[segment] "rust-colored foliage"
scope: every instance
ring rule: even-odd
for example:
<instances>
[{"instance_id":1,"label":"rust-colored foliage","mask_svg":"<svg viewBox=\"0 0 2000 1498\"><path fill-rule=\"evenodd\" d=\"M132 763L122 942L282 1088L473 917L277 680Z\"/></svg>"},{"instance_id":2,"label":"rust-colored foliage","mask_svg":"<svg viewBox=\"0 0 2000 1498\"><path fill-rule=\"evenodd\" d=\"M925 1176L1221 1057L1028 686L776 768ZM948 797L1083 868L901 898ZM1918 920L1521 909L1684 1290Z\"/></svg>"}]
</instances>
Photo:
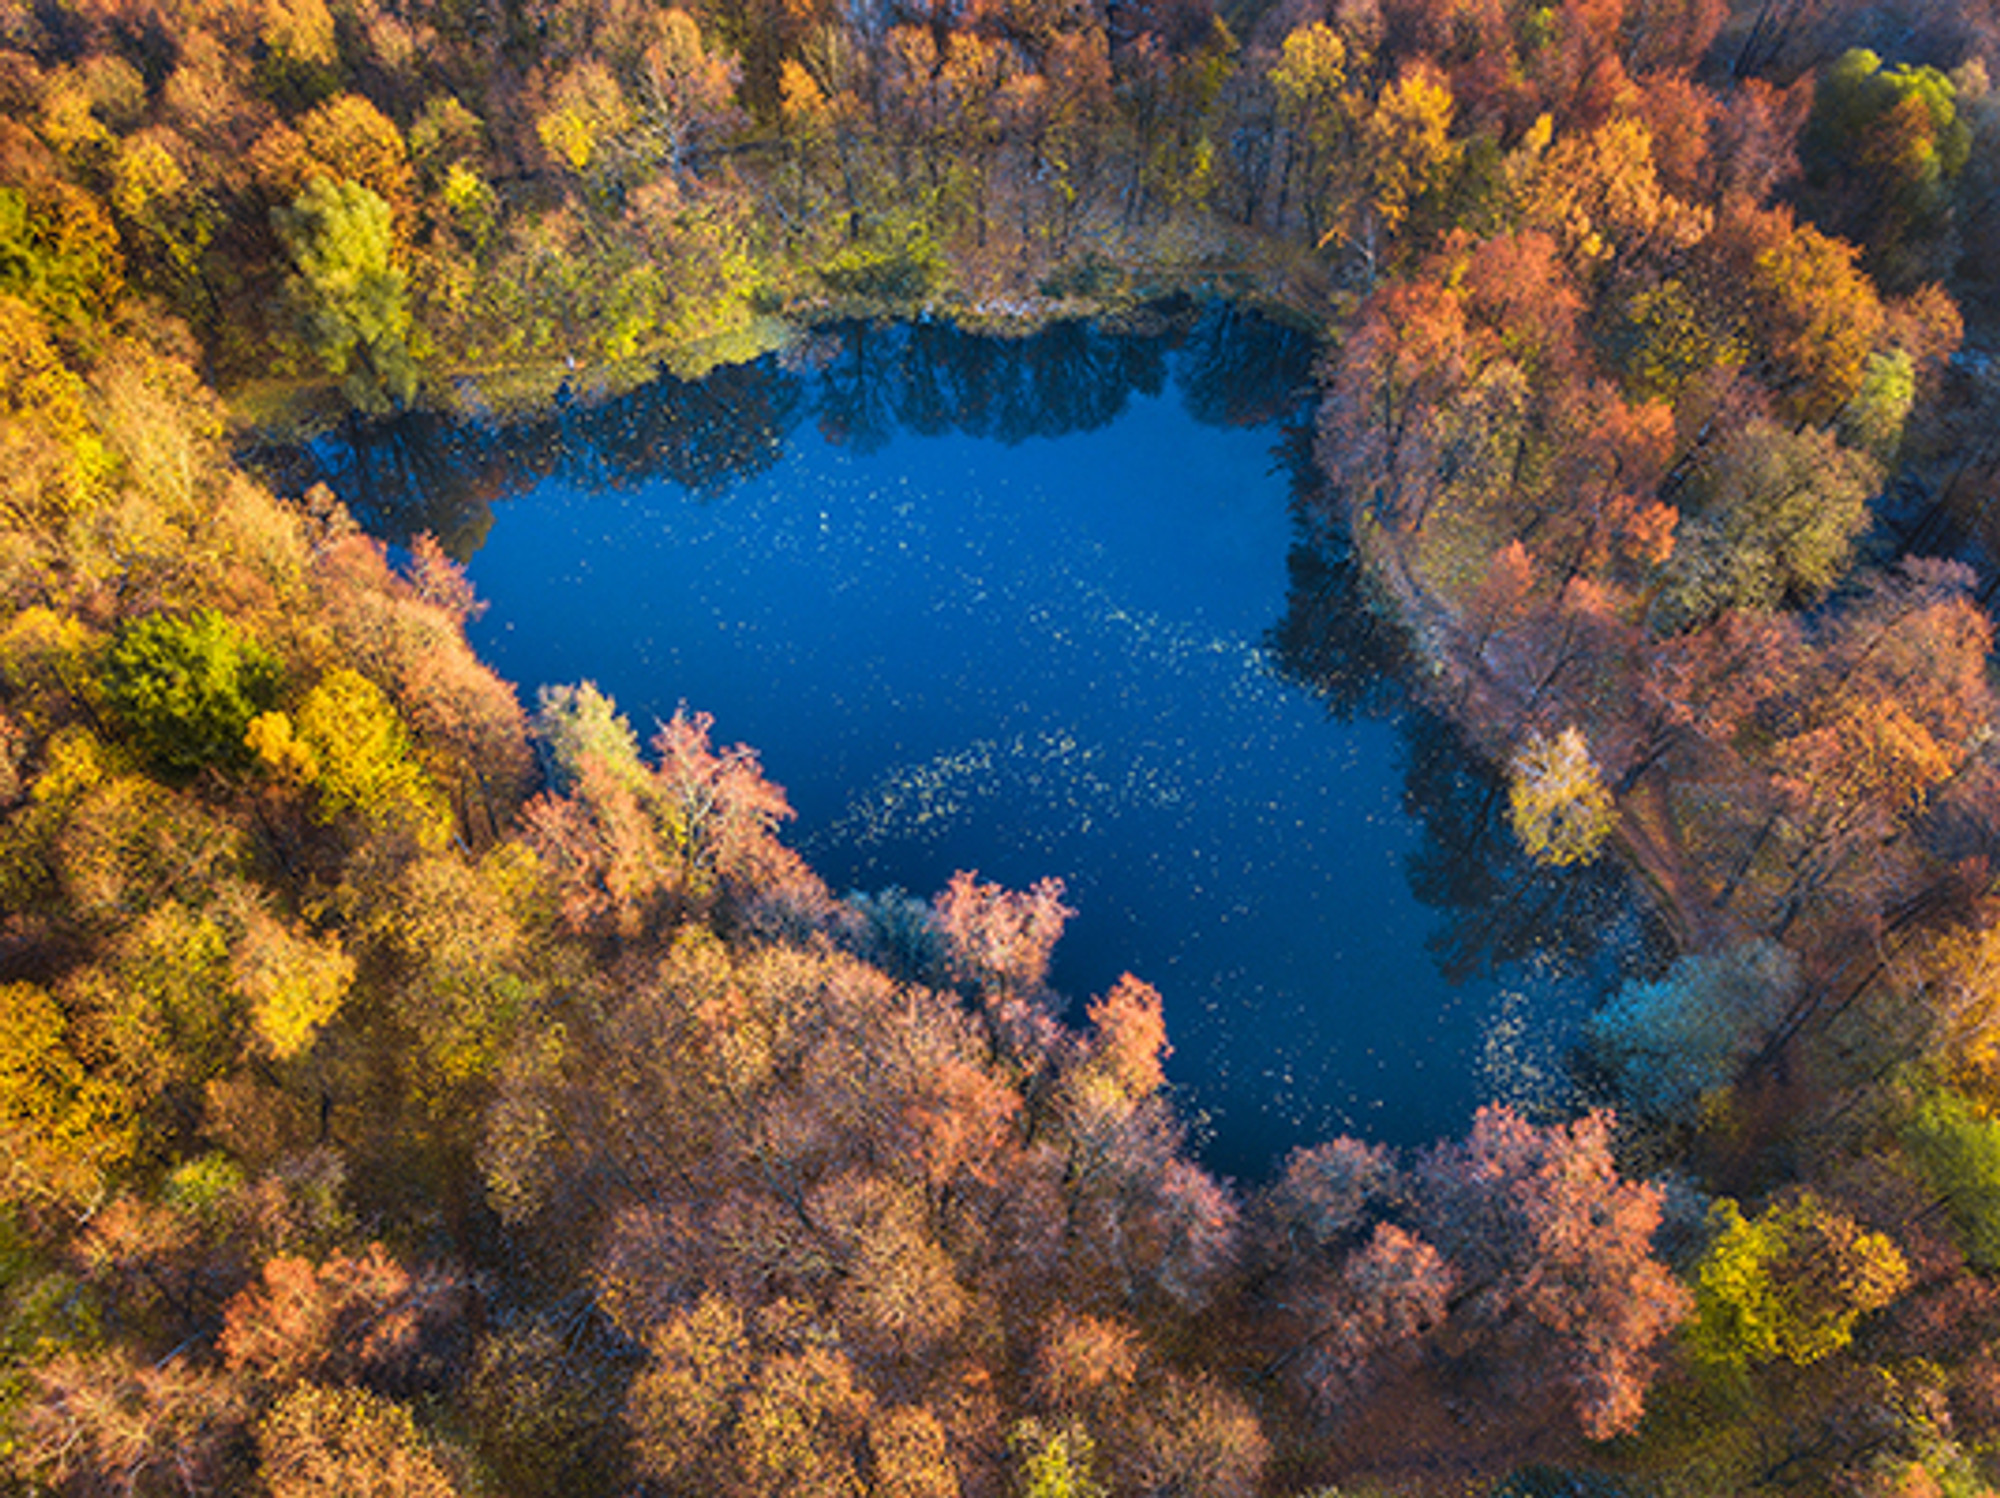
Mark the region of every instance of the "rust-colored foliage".
<instances>
[{"instance_id":1,"label":"rust-colored foliage","mask_svg":"<svg viewBox=\"0 0 2000 1498\"><path fill-rule=\"evenodd\" d=\"M270 1386L283 1387L303 1378L327 1383L361 1379L389 1389L419 1389L451 1371L473 1302L469 1287L449 1276L429 1271L414 1275L391 1259L379 1243L356 1259L339 1253L319 1263L287 1254L265 1262L258 1281L235 1297L226 1309L219 1345L227 1367Z\"/></svg>"},{"instance_id":2,"label":"rust-colored foliage","mask_svg":"<svg viewBox=\"0 0 2000 1498\"><path fill-rule=\"evenodd\" d=\"M1025 892L1011 892L996 884L980 882L975 872L959 871L933 904L947 947L947 960L953 979L981 997L1016 999L1037 997L1043 990L1051 951L1072 911L1061 903L1062 881L1044 878Z\"/></svg>"},{"instance_id":3,"label":"rust-colored foliage","mask_svg":"<svg viewBox=\"0 0 2000 1498\"><path fill-rule=\"evenodd\" d=\"M1433 1150L1420 1163L1419 1222L1461 1275L1463 1308L1454 1315L1473 1336L1497 1338L1523 1379L1519 1394L1545 1380L1553 1384L1587 1436L1600 1440L1633 1428L1640 1418L1662 1339L1689 1313L1689 1296L1652 1253L1652 1237L1661 1220L1661 1188L1622 1179L1612 1158L1612 1118L1596 1111L1571 1124L1537 1127L1504 1106L1481 1108L1468 1139Z\"/></svg>"}]
</instances>

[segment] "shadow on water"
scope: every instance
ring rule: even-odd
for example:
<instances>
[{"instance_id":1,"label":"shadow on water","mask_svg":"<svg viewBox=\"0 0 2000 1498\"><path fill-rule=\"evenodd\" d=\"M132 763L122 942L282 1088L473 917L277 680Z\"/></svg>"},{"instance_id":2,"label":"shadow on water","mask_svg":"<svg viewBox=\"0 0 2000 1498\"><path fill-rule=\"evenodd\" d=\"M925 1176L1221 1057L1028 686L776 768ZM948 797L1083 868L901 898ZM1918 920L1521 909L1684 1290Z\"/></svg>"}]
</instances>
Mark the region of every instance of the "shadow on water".
<instances>
[{"instance_id":1,"label":"shadow on water","mask_svg":"<svg viewBox=\"0 0 2000 1498\"><path fill-rule=\"evenodd\" d=\"M484 544L493 524L492 506L553 478L584 492L635 488L670 480L700 495L715 496L780 461L789 437L805 414L806 390L800 378L769 359L720 368L702 381L690 382L668 375L627 394L587 406L565 399L535 419L499 426L418 410L378 422L352 422L336 439L258 453L254 459L280 487L294 493L321 482L338 494L370 532L398 546L427 530L455 560L466 561Z\"/></svg>"},{"instance_id":2,"label":"shadow on water","mask_svg":"<svg viewBox=\"0 0 2000 1498\"><path fill-rule=\"evenodd\" d=\"M1410 888L1419 901L1440 913L1441 923L1425 942L1441 972L1453 983L1529 960L1563 973L1606 971L1609 977L1652 976L1672 957L1671 929L1638 893L1623 866L1607 857L1580 868L1548 868L1529 860L1512 833L1505 780L1466 749L1456 728L1427 708L1413 707L1402 721L1403 807L1421 826L1422 840L1404 865Z\"/></svg>"},{"instance_id":3,"label":"shadow on water","mask_svg":"<svg viewBox=\"0 0 2000 1498\"><path fill-rule=\"evenodd\" d=\"M1403 808L1421 830L1421 842L1403 860L1412 895L1440 917L1424 944L1447 982L1458 984L1525 963L1559 976L1584 976L1600 991L1633 976L1654 977L1673 957L1672 932L1617 862L1606 858L1583 868L1548 869L1527 858L1511 830L1505 779L1468 748L1458 728L1421 699L1412 686L1417 661L1408 632L1372 588L1345 525L1333 518L1313 456L1311 427L1297 422L1286 430L1280 456L1293 482L1295 535L1287 557L1288 588L1284 615L1265 635L1265 648L1278 675L1318 701L1331 719L1392 718L1400 731Z\"/></svg>"},{"instance_id":4,"label":"shadow on water","mask_svg":"<svg viewBox=\"0 0 2000 1498\"><path fill-rule=\"evenodd\" d=\"M1312 454L1313 434L1308 423L1296 422L1286 427L1277 455L1292 484L1294 537L1287 556L1288 585L1284 615L1265 633L1264 646L1278 675L1321 703L1330 717L1343 722L1392 714L1408 703L1408 675L1416 662L1407 632L1393 613L1374 596L1345 525L1332 517Z\"/></svg>"}]
</instances>

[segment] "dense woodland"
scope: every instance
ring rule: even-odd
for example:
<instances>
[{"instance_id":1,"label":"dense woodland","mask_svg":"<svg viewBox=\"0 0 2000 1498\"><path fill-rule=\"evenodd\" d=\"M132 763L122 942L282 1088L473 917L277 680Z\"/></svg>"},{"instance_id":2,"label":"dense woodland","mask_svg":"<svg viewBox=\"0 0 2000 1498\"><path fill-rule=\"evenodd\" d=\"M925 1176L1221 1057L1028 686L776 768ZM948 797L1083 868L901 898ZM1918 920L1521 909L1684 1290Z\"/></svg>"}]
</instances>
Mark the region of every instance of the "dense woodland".
<instances>
[{"instance_id":1,"label":"dense woodland","mask_svg":"<svg viewBox=\"0 0 2000 1498\"><path fill-rule=\"evenodd\" d=\"M1724 1494L1981 1495L2000 1479L2000 753L1989 664L2000 485L2000 13L1990 0L1311 0L713 0L0 0L0 1464L21 1493L888 1495ZM1616 857L1649 883L1681 955L1606 1001L1572 1063L1592 1107L1558 1118L1487 1108L1462 1139L1403 1153L1347 1138L1296 1151L1272 1181L1232 1184L1202 1169L1163 1085L1160 996L1136 977L1064 1010L1046 976L1068 912L1057 884L836 897L783 843L784 793L694 712L640 735L588 684L524 705L464 644L474 600L443 546L420 535L396 565L327 488L279 500L232 453L273 412L503 411L752 351L788 326L859 313L1019 328L1197 289L1280 311L1324 342L1313 495L1439 710L1479 746L1524 853L1551 868ZM1328 637L1303 576L1280 654L1337 711L1353 704L1381 641Z\"/></svg>"}]
</instances>

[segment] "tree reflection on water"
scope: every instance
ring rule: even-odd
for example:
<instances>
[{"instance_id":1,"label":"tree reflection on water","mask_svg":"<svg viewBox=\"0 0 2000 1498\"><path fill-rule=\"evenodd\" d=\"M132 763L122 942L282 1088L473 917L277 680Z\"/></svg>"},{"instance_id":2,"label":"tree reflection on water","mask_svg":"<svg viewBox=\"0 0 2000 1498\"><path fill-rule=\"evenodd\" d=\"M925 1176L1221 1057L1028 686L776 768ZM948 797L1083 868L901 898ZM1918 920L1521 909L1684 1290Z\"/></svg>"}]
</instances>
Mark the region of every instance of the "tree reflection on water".
<instances>
[{"instance_id":1,"label":"tree reflection on water","mask_svg":"<svg viewBox=\"0 0 2000 1498\"><path fill-rule=\"evenodd\" d=\"M1511 830L1505 780L1469 749L1457 727L1426 702L1412 683L1416 659L1408 634L1372 589L1346 528L1327 517L1308 429L1293 428L1284 450L1295 486L1295 536L1287 561L1289 584L1284 615L1266 634L1266 647L1279 674L1323 704L1329 716L1342 721L1374 716L1397 717L1403 750L1403 806L1421 828L1422 842L1404 861L1412 894L1441 917L1425 944L1448 982L1458 983L1527 961L1554 975L1596 974L1599 986L1660 969L1671 957L1672 934L1617 860L1605 857L1581 868L1545 868L1526 857Z\"/></svg>"},{"instance_id":2,"label":"tree reflection on water","mask_svg":"<svg viewBox=\"0 0 2000 1498\"><path fill-rule=\"evenodd\" d=\"M1223 304L1164 304L1134 319L1138 332L1067 321L1015 340L976 335L937 321L896 325L844 324L810 333L800 353L724 367L692 383L667 375L628 393L589 404L567 399L532 419L503 425L419 410L345 429L337 439L263 453L262 465L285 490L326 483L372 532L398 546L427 530L460 562L469 558L489 534L492 505L552 478L584 493L634 489L664 479L711 498L778 464L795 429L808 420L829 440L866 453L904 431L922 436L959 434L1011 443L1099 429L1118 419L1137 395L1156 395L1173 383L1195 419L1212 425L1255 426L1295 410L1307 386L1314 350L1309 336Z\"/></svg>"}]
</instances>

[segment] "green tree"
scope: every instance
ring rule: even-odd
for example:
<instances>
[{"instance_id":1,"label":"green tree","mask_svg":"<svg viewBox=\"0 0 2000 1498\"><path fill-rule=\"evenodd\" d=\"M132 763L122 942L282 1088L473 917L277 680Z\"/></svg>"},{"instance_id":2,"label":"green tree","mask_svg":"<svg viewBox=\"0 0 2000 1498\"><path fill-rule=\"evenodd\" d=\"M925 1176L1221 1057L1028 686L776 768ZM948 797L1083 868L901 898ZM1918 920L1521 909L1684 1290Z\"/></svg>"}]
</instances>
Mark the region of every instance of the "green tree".
<instances>
[{"instance_id":1,"label":"green tree","mask_svg":"<svg viewBox=\"0 0 2000 1498\"><path fill-rule=\"evenodd\" d=\"M1884 67L1882 58L1865 48L1846 52L1820 77L1802 146L1811 182L1832 193L1847 222L1843 229L1871 246L1877 270L1906 285L1929 264L1928 246L1942 237L1951 207L1951 188L1971 156L1972 132L1960 115L1958 92L1952 78L1928 65Z\"/></svg>"},{"instance_id":2,"label":"green tree","mask_svg":"<svg viewBox=\"0 0 2000 1498\"><path fill-rule=\"evenodd\" d=\"M248 762L244 733L255 716L274 705L280 670L271 654L233 622L214 610L202 609L185 616L162 613L149 614L122 630L106 656L103 679L107 699L149 755L158 763L174 773L191 774L209 766L238 767Z\"/></svg>"},{"instance_id":3,"label":"green tree","mask_svg":"<svg viewBox=\"0 0 2000 1498\"><path fill-rule=\"evenodd\" d=\"M1903 1143L1928 1185L1946 1204L1968 1261L1989 1272L2000 1268L2000 1120L1979 1116L1959 1093L1939 1087L1922 1096L1901 1130Z\"/></svg>"},{"instance_id":4,"label":"green tree","mask_svg":"<svg viewBox=\"0 0 2000 1498\"><path fill-rule=\"evenodd\" d=\"M408 302L407 276L397 248L390 205L377 193L357 182L318 177L309 182L290 208L274 211L274 221L294 268L288 286L306 341L331 373L341 376L344 393L360 409L379 412L408 401L415 391L418 376L410 345L413 324Z\"/></svg>"},{"instance_id":5,"label":"green tree","mask_svg":"<svg viewBox=\"0 0 2000 1498\"><path fill-rule=\"evenodd\" d=\"M1909 353L1899 349L1869 355L1859 389L1838 415L1838 427L1845 442L1887 464L1895 455L1916 396L1916 370Z\"/></svg>"}]
</instances>

